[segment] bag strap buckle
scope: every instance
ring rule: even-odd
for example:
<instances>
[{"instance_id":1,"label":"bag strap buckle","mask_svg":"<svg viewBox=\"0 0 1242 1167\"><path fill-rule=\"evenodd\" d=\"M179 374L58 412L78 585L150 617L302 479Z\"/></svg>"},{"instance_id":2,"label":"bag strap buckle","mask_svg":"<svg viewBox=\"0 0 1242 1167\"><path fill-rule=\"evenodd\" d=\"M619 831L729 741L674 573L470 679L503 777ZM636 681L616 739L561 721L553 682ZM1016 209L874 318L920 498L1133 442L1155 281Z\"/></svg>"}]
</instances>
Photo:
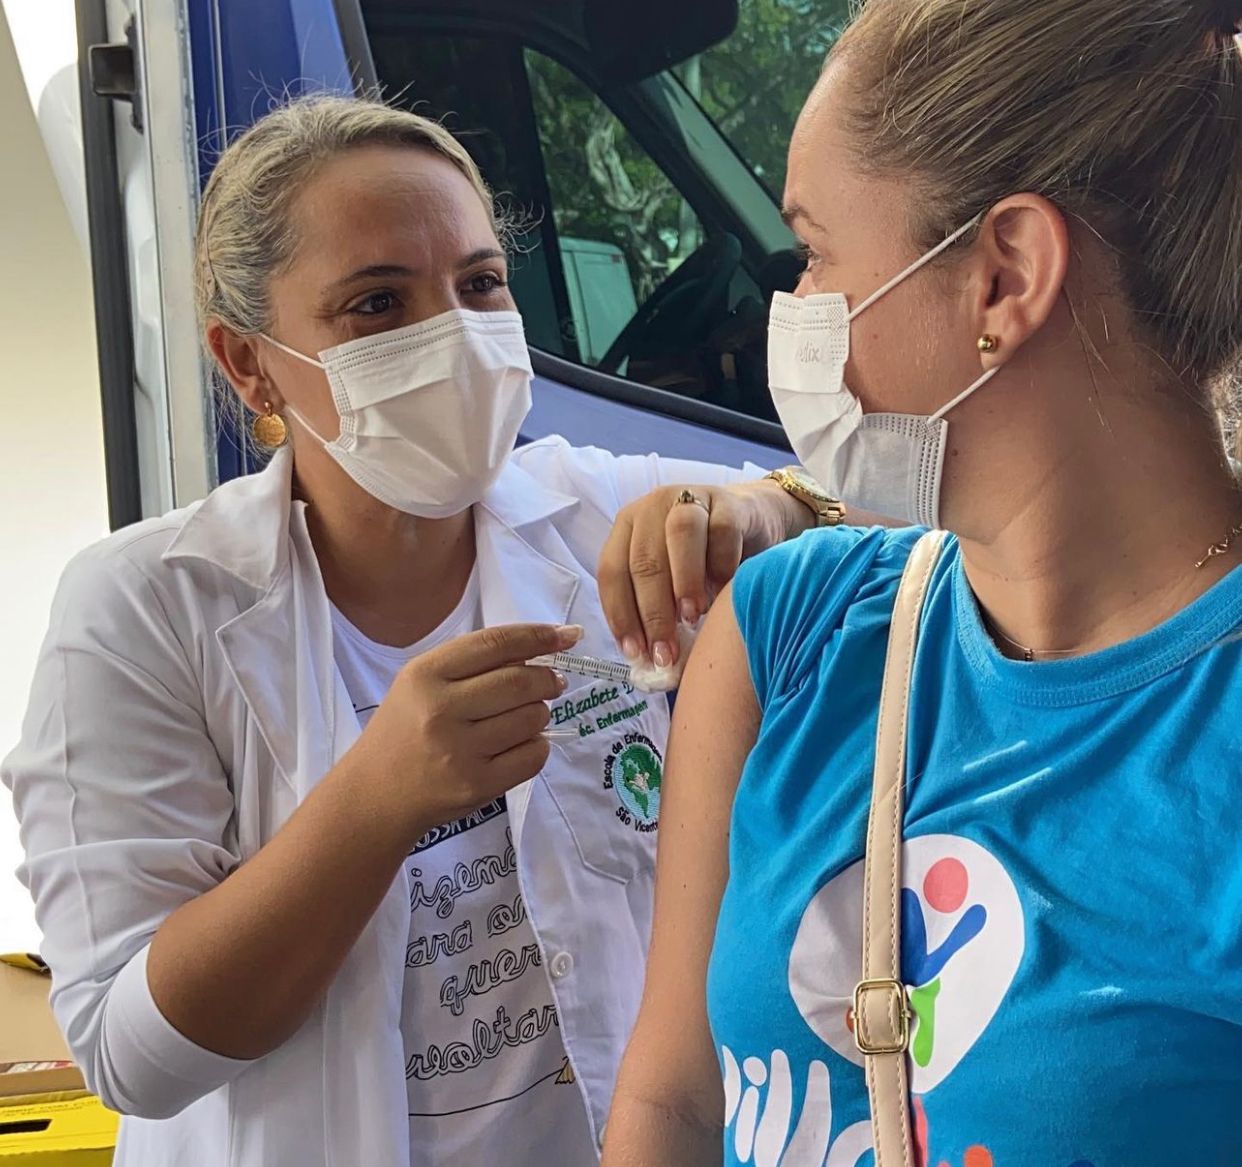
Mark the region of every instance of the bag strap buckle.
<instances>
[{"instance_id":1,"label":"bag strap buckle","mask_svg":"<svg viewBox=\"0 0 1242 1167\"><path fill-rule=\"evenodd\" d=\"M911 1012L906 988L900 981L890 978L861 980L855 987L853 999L853 1035L856 1046L862 1055L879 1055L904 1054L909 1048ZM881 1009L873 997L877 994L885 994L888 998Z\"/></svg>"}]
</instances>

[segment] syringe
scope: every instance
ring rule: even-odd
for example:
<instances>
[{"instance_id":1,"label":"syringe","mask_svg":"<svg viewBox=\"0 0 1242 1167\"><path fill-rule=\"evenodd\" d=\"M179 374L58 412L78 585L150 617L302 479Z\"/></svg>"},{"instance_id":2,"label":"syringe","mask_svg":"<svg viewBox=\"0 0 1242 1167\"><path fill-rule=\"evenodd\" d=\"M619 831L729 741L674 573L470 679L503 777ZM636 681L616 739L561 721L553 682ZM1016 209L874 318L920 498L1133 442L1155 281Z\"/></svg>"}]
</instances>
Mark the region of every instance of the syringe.
<instances>
[{"instance_id":1,"label":"syringe","mask_svg":"<svg viewBox=\"0 0 1242 1167\"><path fill-rule=\"evenodd\" d=\"M526 663L532 665L546 667L595 679L629 684L630 666L621 662L564 652L537 656ZM577 728L557 729L550 728L543 731L542 736L548 739L577 738L582 736Z\"/></svg>"},{"instance_id":2,"label":"syringe","mask_svg":"<svg viewBox=\"0 0 1242 1167\"><path fill-rule=\"evenodd\" d=\"M622 662L564 652L559 652L554 654L541 655L528 661L530 665L541 666L596 679L624 683L629 683L631 666Z\"/></svg>"}]
</instances>

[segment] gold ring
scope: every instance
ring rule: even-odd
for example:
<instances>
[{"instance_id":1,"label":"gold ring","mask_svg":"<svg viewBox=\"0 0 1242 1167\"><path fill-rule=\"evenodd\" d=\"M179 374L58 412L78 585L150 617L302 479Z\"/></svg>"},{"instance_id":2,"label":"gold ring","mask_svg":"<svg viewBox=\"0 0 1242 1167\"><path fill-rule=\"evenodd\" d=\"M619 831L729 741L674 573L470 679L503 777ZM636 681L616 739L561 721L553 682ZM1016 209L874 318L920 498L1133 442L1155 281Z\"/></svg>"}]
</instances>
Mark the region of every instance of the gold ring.
<instances>
[{"instance_id":1,"label":"gold ring","mask_svg":"<svg viewBox=\"0 0 1242 1167\"><path fill-rule=\"evenodd\" d=\"M682 489L676 499L676 505L691 504L700 506L706 513L710 514L710 509L707 503L702 500L689 489Z\"/></svg>"}]
</instances>

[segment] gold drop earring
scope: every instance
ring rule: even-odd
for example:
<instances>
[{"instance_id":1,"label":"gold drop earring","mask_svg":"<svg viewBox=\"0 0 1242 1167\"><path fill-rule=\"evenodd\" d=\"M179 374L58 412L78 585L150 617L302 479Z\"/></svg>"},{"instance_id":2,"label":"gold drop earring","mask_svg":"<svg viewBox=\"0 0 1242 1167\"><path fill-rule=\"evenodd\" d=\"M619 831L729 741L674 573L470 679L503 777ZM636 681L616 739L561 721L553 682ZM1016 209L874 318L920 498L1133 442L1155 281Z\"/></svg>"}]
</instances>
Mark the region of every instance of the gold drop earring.
<instances>
[{"instance_id":1,"label":"gold drop earring","mask_svg":"<svg viewBox=\"0 0 1242 1167\"><path fill-rule=\"evenodd\" d=\"M257 444L266 449L275 450L284 445L288 438L288 427L283 418L274 411L270 402L264 402L264 413L255 417L251 426L251 432Z\"/></svg>"}]
</instances>

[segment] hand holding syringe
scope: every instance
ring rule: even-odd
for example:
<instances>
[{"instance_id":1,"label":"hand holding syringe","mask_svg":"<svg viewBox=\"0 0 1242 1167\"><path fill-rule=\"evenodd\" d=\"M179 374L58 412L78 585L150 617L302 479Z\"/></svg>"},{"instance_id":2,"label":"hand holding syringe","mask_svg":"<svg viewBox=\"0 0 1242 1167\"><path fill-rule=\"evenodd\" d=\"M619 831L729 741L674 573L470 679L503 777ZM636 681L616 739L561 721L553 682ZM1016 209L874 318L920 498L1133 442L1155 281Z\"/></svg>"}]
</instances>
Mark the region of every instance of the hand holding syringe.
<instances>
[{"instance_id":1,"label":"hand holding syringe","mask_svg":"<svg viewBox=\"0 0 1242 1167\"><path fill-rule=\"evenodd\" d=\"M528 664L552 668L560 672L623 684L628 684L645 693L667 692L677 687L694 641L694 631L682 624L679 628L679 656L677 664L664 668L658 668L644 660L628 663L564 651L531 659ZM546 730L543 736L550 738L579 736L575 730Z\"/></svg>"}]
</instances>

